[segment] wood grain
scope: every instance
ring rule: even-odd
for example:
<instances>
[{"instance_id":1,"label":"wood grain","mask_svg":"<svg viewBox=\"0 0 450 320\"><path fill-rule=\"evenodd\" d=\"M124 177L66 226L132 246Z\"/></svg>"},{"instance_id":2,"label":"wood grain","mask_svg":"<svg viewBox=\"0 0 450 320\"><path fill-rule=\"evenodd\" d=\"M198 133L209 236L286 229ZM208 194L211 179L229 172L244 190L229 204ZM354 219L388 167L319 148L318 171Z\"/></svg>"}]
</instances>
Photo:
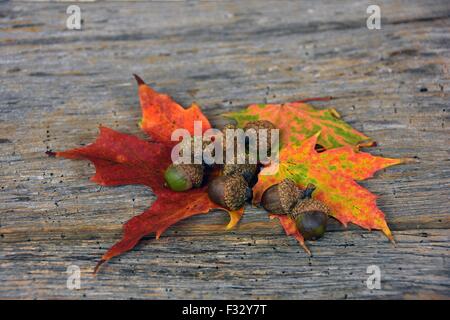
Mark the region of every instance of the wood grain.
<instances>
[{"instance_id":1,"label":"wood grain","mask_svg":"<svg viewBox=\"0 0 450 320\"><path fill-rule=\"evenodd\" d=\"M447 1L379 1L382 12L382 30L366 29L367 2L340 1L328 4L298 1L136 2L82 3L83 31L72 31L65 28L67 4L44 2L38 3L17 1L0 4L0 280L0 298L42 299L51 298L155 298L350 299L373 298L449 298L450 172L449 166L450 10ZM378 232L370 233L353 226L346 230L333 222L325 238L310 245L314 256L309 259L292 239L285 236L281 228L258 209L250 208L236 230L225 233L226 214L216 212L191 218L174 226L158 242L148 237L132 251L111 261L96 278L90 273L101 254L120 237L122 223L146 209L155 198L151 191L140 186L102 188L88 181L94 170L87 162L49 159L43 154L48 150L61 150L89 143L96 137L99 124L143 137L137 126L140 110L132 73L137 73L158 90L168 93L185 106L195 100L216 125L222 121L221 113L242 108L251 103L292 101L314 96L334 96L331 102L314 103L318 108L335 107L346 121L378 142L372 153L392 157L414 157L416 162L387 169L361 184L379 196L378 205L385 213L398 244L395 248ZM73 291L66 289L66 267L73 263L82 269L82 289ZM366 267L375 264L382 270L382 290L367 290Z\"/></svg>"}]
</instances>

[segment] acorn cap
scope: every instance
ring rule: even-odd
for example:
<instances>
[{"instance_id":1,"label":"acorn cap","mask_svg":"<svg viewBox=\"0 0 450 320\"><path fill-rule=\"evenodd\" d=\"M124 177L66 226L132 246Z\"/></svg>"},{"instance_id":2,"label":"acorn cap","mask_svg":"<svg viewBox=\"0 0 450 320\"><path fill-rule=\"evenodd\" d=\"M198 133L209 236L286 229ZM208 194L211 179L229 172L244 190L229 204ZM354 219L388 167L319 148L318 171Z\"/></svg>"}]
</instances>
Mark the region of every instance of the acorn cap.
<instances>
[{"instance_id":1,"label":"acorn cap","mask_svg":"<svg viewBox=\"0 0 450 320\"><path fill-rule=\"evenodd\" d=\"M227 209L234 211L240 209L244 205L247 195L248 184L242 176L237 174L230 176L222 176L218 177L211 181L208 185L208 195L211 200L216 203Z\"/></svg>"},{"instance_id":2,"label":"acorn cap","mask_svg":"<svg viewBox=\"0 0 450 320\"><path fill-rule=\"evenodd\" d=\"M226 130L229 129L233 129L233 130L237 129L236 125L232 124L227 124L221 129L222 135L222 145L224 161L225 161L226 157L226 150L227 146L226 139ZM235 138L234 143L234 152L236 155L237 149L237 142Z\"/></svg>"},{"instance_id":3,"label":"acorn cap","mask_svg":"<svg viewBox=\"0 0 450 320\"><path fill-rule=\"evenodd\" d=\"M270 129L276 129L276 126L271 122L267 120L256 120L254 121L250 121L245 124L244 129L245 130L252 128L258 131L258 129L267 129L269 130L268 134L270 133Z\"/></svg>"},{"instance_id":4,"label":"acorn cap","mask_svg":"<svg viewBox=\"0 0 450 320\"><path fill-rule=\"evenodd\" d=\"M327 222L330 211L328 207L321 201L310 198L312 191L314 191L315 187L309 184L307 188L304 192L303 191L305 198L298 201L298 202L292 210L290 215L295 221L297 228L304 238L306 240L316 240L322 237L326 231Z\"/></svg>"},{"instance_id":5,"label":"acorn cap","mask_svg":"<svg viewBox=\"0 0 450 320\"><path fill-rule=\"evenodd\" d=\"M245 162L246 163L242 164L237 163L237 157L235 157L235 159L234 163L229 164L225 163L223 166L223 175L229 176L230 175L238 174L243 176L246 181L250 184L255 177L258 167L256 163L254 164L249 163L249 160L247 154L246 156Z\"/></svg>"},{"instance_id":6,"label":"acorn cap","mask_svg":"<svg viewBox=\"0 0 450 320\"><path fill-rule=\"evenodd\" d=\"M193 161L195 160L195 142L194 137L191 137L189 141L186 143L190 143L191 155L190 159ZM203 141L202 139L202 153L208 145L212 143L211 141ZM179 152L180 157L183 157L184 153L182 147ZM213 154L214 156L214 151ZM203 157L203 154L202 155Z\"/></svg>"},{"instance_id":7,"label":"acorn cap","mask_svg":"<svg viewBox=\"0 0 450 320\"><path fill-rule=\"evenodd\" d=\"M252 175L255 174L257 168L257 164L251 164L247 163L243 164L239 164L235 163L237 164L224 164L223 170L223 174L226 175L230 175L239 174L243 175L246 173L248 173Z\"/></svg>"},{"instance_id":8,"label":"acorn cap","mask_svg":"<svg viewBox=\"0 0 450 320\"><path fill-rule=\"evenodd\" d=\"M265 210L272 213L281 214L288 214L297 202L302 195L302 191L298 187L294 181L290 179L284 179L278 184L272 186L266 190L263 194L261 199L261 203Z\"/></svg>"},{"instance_id":9,"label":"acorn cap","mask_svg":"<svg viewBox=\"0 0 450 320\"><path fill-rule=\"evenodd\" d=\"M291 210L297 202L299 198L302 194L302 192L298 187L294 181L290 179L284 179L279 185L278 187L278 191L280 199L280 202L284 212L287 213L291 211Z\"/></svg>"},{"instance_id":10,"label":"acorn cap","mask_svg":"<svg viewBox=\"0 0 450 320\"><path fill-rule=\"evenodd\" d=\"M229 123L225 125L224 125L222 129L220 130L223 132L227 129L235 129L238 127L235 124Z\"/></svg>"},{"instance_id":11,"label":"acorn cap","mask_svg":"<svg viewBox=\"0 0 450 320\"><path fill-rule=\"evenodd\" d=\"M166 182L170 189L174 191L185 191L195 187L195 188L200 186L203 180L203 166L198 164L172 164L165 170L164 177Z\"/></svg>"},{"instance_id":12,"label":"acorn cap","mask_svg":"<svg viewBox=\"0 0 450 320\"><path fill-rule=\"evenodd\" d=\"M300 200L294 207L291 212L291 216L295 219L300 215L307 212L317 211L322 212L327 215L329 215L330 211L328 207L322 202L321 201L309 198L305 198L307 199Z\"/></svg>"},{"instance_id":13,"label":"acorn cap","mask_svg":"<svg viewBox=\"0 0 450 320\"><path fill-rule=\"evenodd\" d=\"M268 156L272 151L272 144L271 129L276 129L275 125L269 121L265 120L259 120L255 121L251 121L247 123L244 127L244 131L247 131L249 129L254 129L256 130L257 138L256 144L258 152L258 158L260 153L259 148L261 146L260 135L260 129L267 129L266 138L267 136L266 143L267 152L266 156ZM262 161L266 161L266 160L264 156L261 160Z\"/></svg>"}]
</instances>

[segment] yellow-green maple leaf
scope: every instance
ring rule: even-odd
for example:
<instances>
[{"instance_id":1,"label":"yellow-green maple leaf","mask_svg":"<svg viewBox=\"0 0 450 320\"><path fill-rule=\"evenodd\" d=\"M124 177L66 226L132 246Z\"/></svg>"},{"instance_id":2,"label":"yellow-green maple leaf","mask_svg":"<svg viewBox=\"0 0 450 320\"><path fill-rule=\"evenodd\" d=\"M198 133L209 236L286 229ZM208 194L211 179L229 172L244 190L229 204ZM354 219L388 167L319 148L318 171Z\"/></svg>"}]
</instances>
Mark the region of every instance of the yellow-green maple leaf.
<instances>
[{"instance_id":1,"label":"yellow-green maple leaf","mask_svg":"<svg viewBox=\"0 0 450 320\"><path fill-rule=\"evenodd\" d=\"M252 104L243 110L224 114L225 117L234 119L239 127L243 127L248 121L263 120L267 120L273 123L280 131L281 146L284 147L290 144L298 146L306 139L321 131L321 134L317 142L326 149L330 149L348 145L353 146L371 146L375 142L362 133L352 128L351 126L341 119L337 111L333 108L321 110L317 110L308 104L300 102L292 102L281 104Z\"/></svg>"},{"instance_id":2,"label":"yellow-green maple leaf","mask_svg":"<svg viewBox=\"0 0 450 320\"><path fill-rule=\"evenodd\" d=\"M303 187L312 182L316 187L314 197L329 206L331 210L331 215L345 225L350 222L367 229L380 229L389 239L394 240L386 222L384 214L376 205L376 196L358 184L355 180L363 180L373 176L376 171L402 162L404 160L379 157L367 153L355 151L353 147L347 146L333 149L318 153L315 148L320 132L305 140L299 147L291 145L281 150L279 168L275 174L269 175L264 175L264 171L270 168L263 169L253 190L255 203L260 202L262 194L267 188L287 178L294 180L299 186Z\"/></svg>"}]
</instances>

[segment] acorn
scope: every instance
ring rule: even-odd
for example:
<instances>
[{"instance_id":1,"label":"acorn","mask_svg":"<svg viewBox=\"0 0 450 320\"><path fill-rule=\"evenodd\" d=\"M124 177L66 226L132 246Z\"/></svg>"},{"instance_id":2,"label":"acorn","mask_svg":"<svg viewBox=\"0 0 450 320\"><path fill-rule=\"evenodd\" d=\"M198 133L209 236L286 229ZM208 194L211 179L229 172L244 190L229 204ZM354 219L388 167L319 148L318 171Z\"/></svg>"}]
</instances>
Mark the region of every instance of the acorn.
<instances>
[{"instance_id":1,"label":"acorn","mask_svg":"<svg viewBox=\"0 0 450 320\"><path fill-rule=\"evenodd\" d=\"M237 129L237 128L236 124L232 123L227 123L229 124L224 125L221 130L224 134L225 132L225 130L228 129Z\"/></svg>"},{"instance_id":2,"label":"acorn","mask_svg":"<svg viewBox=\"0 0 450 320\"><path fill-rule=\"evenodd\" d=\"M261 203L264 209L269 212L279 214L288 214L295 205L299 199L303 196L302 190L297 186L293 180L289 179L285 179L277 184L273 185L264 191L261 199Z\"/></svg>"},{"instance_id":3,"label":"acorn","mask_svg":"<svg viewBox=\"0 0 450 320\"><path fill-rule=\"evenodd\" d=\"M250 184L252 183L256 175L257 169L257 164L252 164L248 163L242 164L235 163L233 164L224 164L223 169L223 175L228 176L237 174L243 176L249 185Z\"/></svg>"},{"instance_id":4,"label":"acorn","mask_svg":"<svg viewBox=\"0 0 450 320\"><path fill-rule=\"evenodd\" d=\"M227 146L226 141L226 130L229 129L233 129L233 130L237 129L236 125L229 123L230 124L226 124L221 130L222 134L222 143L224 162L226 158L226 150ZM235 138L234 143L234 154L238 153L237 152L237 142Z\"/></svg>"},{"instance_id":5,"label":"acorn","mask_svg":"<svg viewBox=\"0 0 450 320\"><path fill-rule=\"evenodd\" d=\"M241 175L236 174L229 176L220 176L211 181L208 185L208 195L211 201L227 209L232 211L240 209L244 204L249 194L249 189L248 185L246 181Z\"/></svg>"},{"instance_id":6,"label":"acorn","mask_svg":"<svg viewBox=\"0 0 450 320\"><path fill-rule=\"evenodd\" d=\"M225 163L222 170L223 174L227 176L237 174L242 175L249 185L252 185L252 183L255 183L258 167L257 163L250 163L249 155L245 154L245 163L237 163L238 160L236 155L234 159L234 162L229 164Z\"/></svg>"},{"instance_id":7,"label":"acorn","mask_svg":"<svg viewBox=\"0 0 450 320\"><path fill-rule=\"evenodd\" d=\"M257 121L253 121L247 122L243 129L245 131L249 129L254 129L256 130L257 138L257 145L259 148L260 142L260 136L259 138L260 133L259 130L262 129L267 129L267 153L270 154L271 150L271 131L272 129L276 129L276 126L271 122L267 120L255 120Z\"/></svg>"},{"instance_id":8,"label":"acorn","mask_svg":"<svg viewBox=\"0 0 450 320\"><path fill-rule=\"evenodd\" d=\"M195 141L193 137L190 139L191 149L190 160L193 161L195 161ZM202 152L211 142L209 141L202 141ZM182 157L184 154L183 149L180 149L179 154ZM186 142L189 143L189 142L190 141ZM214 153L213 154L214 156Z\"/></svg>"},{"instance_id":9,"label":"acorn","mask_svg":"<svg viewBox=\"0 0 450 320\"><path fill-rule=\"evenodd\" d=\"M165 170L164 176L166 183L169 188L174 191L184 191L188 190L192 188L196 188L200 186L203 180L203 176L204 172L203 166L199 164L172 164Z\"/></svg>"},{"instance_id":10,"label":"acorn","mask_svg":"<svg viewBox=\"0 0 450 320\"><path fill-rule=\"evenodd\" d=\"M329 208L321 201L310 198L311 194L308 194L305 198L300 200L291 211L290 215L295 221L297 228L303 236L305 240L316 240L322 237L326 231L328 216L330 212Z\"/></svg>"}]
</instances>

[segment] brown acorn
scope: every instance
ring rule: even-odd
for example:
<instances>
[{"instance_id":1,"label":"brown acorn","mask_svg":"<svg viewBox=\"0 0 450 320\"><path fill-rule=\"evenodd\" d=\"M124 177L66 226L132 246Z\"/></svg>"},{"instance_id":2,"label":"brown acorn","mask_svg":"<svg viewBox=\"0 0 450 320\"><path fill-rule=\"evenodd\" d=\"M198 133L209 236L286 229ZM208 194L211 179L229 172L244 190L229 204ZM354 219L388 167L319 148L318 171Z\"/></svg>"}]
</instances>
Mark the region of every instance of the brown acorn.
<instances>
[{"instance_id":1,"label":"brown acorn","mask_svg":"<svg viewBox=\"0 0 450 320\"><path fill-rule=\"evenodd\" d=\"M174 191L184 191L188 190L192 188L196 188L200 186L203 180L203 176L204 172L203 166L198 164L172 164L165 170L164 176L167 186Z\"/></svg>"},{"instance_id":2,"label":"brown acorn","mask_svg":"<svg viewBox=\"0 0 450 320\"><path fill-rule=\"evenodd\" d=\"M223 175L228 176L238 174L244 177L244 178L249 184L254 180L256 173L257 169L257 165L255 164L248 164L250 163L240 164L235 163L233 164L224 164L223 169Z\"/></svg>"},{"instance_id":3,"label":"brown acorn","mask_svg":"<svg viewBox=\"0 0 450 320\"><path fill-rule=\"evenodd\" d=\"M237 175L225 176L220 176L211 181L208 185L208 195L211 201L227 209L232 211L240 209L244 204L248 196L249 189L246 181L241 175L235 174Z\"/></svg>"},{"instance_id":4,"label":"brown acorn","mask_svg":"<svg viewBox=\"0 0 450 320\"><path fill-rule=\"evenodd\" d=\"M233 124L230 123L230 124L225 125L221 130L222 134L222 138L223 156L223 160L226 161L226 150L227 146L226 137L226 130L228 129L232 129L234 130L238 128ZM237 150L237 142L235 138L234 143L234 153L236 156Z\"/></svg>"},{"instance_id":5,"label":"brown acorn","mask_svg":"<svg viewBox=\"0 0 450 320\"><path fill-rule=\"evenodd\" d=\"M191 144L190 150L191 148L191 155L190 159L193 163L195 160L195 141L193 137L189 139L191 140L186 142ZM211 142L209 141L202 141L202 152ZM182 157L184 155L183 151L185 150L181 149L180 148L179 155Z\"/></svg>"},{"instance_id":6,"label":"brown acorn","mask_svg":"<svg viewBox=\"0 0 450 320\"><path fill-rule=\"evenodd\" d=\"M227 176L237 174L242 175L249 185L251 185L256 182L256 178L258 167L257 163L251 164L248 155L245 155L245 163L237 163L237 158L235 155L234 163L229 163L231 164L225 163L223 166L223 171L222 169L223 175Z\"/></svg>"},{"instance_id":7,"label":"brown acorn","mask_svg":"<svg viewBox=\"0 0 450 320\"><path fill-rule=\"evenodd\" d=\"M322 202L318 200L311 199L309 193L305 198L298 201L298 202L292 210L290 216L295 220L297 228L303 236L305 240L316 240L322 237L326 231L328 216L330 212L329 208Z\"/></svg>"},{"instance_id":8,"label":"brown acorn","mask_svg":"<svg viewBox=\"0 0 450 320\"><path fill-rule=\"evenodd\" d=\"M225 130L228 129L236 129L237 127L236 125L232 123L227 123L229 124L224 125L221 130L224 134L225 132Z\"/></svg>"},{"instance_id":9,"label":"brown acorn","mask_svg":"<svg viewBox=\"0 0 450 320\"><path fill-rule=\"evenodd\" d=\"M251 121L247 123L246 124L243 129L245 131L249 129L254 129L256 130L257 138L257 145L259 148L260 142L260 129L267 129L267 154L270 154L271 150L271 131L272 129L276 129L276 127L272 122L265 120L259 120L255 121Z\"/></svg>"},{"instance_id":10,"label":"brown acorn","mask_svg":"<svg viewBox=\"0 0 450 320\"><path fill-rule=\"evenodd\" d=\"M285 179L277 184L273 185L264 191L261 199L261 203L265 210L271 213L280 214L288 214L303 194L302 190L297 186L293 180L289 179Z\"/></svg>"}]
</instances>

